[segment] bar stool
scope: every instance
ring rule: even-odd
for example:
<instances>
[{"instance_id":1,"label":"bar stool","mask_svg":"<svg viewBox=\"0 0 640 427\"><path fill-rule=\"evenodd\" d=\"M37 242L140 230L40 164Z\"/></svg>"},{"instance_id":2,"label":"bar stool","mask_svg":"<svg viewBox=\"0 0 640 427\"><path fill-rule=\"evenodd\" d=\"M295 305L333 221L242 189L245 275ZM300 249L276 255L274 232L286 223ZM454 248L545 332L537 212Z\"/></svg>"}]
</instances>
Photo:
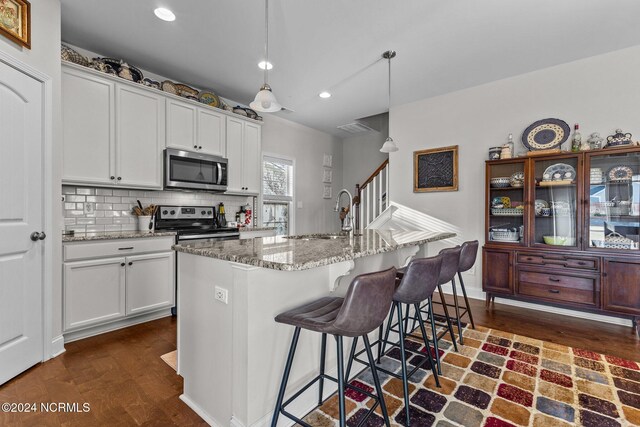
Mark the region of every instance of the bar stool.
<instances>
[{"instance_id":1,"label":"bar stool","mask_svg":"<svg viewBox=\"0 0 640 427\"><path fill-rule=\"evenodd\" d=\"M458 276L466 307L464 312L460 315L468 314L469 319L473 329L475 329L475 326L464 283L461 273L468 271L472 268L476 261L479 244L478 240L468 241L463 243L461 247L462 249L460 257L460 264L458 270ZM463 344L462 337L462 333L460 333L460 343ZM457 298L456 303L457 305Z\"/></svg>"},{"instance_id":2,"label":"bar stool","mask_svg":"<svg viewBox=\"0 0 640 427\"><path fill-rule=\"evenodd\" d=\"M449 333L455 351L458 352L456 341L452 326L447 304L443 304L445 323L437 322L434 315L432 297L429 297L424 305L422 305L418 311L414 312L413 319L412 330L414 330L417 321L422 318L422 314L427 314L427 320L431 323L436 362L439 374L441 374L441 364L438 346L438 341L445 335ZM439 275L437 287L441 300L445 302L444 294L441 286L453 280L458 270L460 259L461 247L457 246L453 248L445 248L438 253L442 258L442 264ZM442 326L447 328L443 332L438 335L436 331L436 326ZM400 269L398 275L405 275L404 269Z\"/></svg>"},{"instance_id":3,"label":"bar stool","mask_svg":"<svg viewBox=\"0 0 640 427\"><path fill-rule=\"evenodd\" d=\"M322 399L324 380L328 379L338 383L339 409L340 427L345 426L346 420L344 394L346 387L376 399L376 403L358 425L363 425L379 404L386 426L390 424L381 386L375 368L372 373L377 396L351 384L345 384L343 350L343 337L362 337L371 366L375 366L370 343L366 335L380 326L383 322L390 308L395 289L396 269L392 267L384 271L360 275L353 279L344 298L336 297L325 297L280 314L274 318L276 322L295 326L294 332L279 391L271 426L275 427L280 413L303 426L311 427L305 422L286 411L284 408L319 380L319 391L318 404L322 405ZM283 400L301 329L322 333L320 367L320 373L285 402ZM337 345L337 379L325 374L326 334L334 335Z\"/></svg>"},{"instance_id":4,"label":"bar stool","mask_svg":"<svg viewBox=\"0 0 640 427\"><path fill-rule=\"evenodd\" d=\"M402 380L403 384L405 408L406 425L408 426L410 421L409 409L410 405L408 386L408 379L428 361L435 379L436 385L440 388L440 384L434 361L431 354L431 349L422 317L418 318L427 357L414 368L411 372L407 373L407 365L404 340L411 333L404 328L405 319L402 310L402 304L414 306L415 310L419 311L421 302L431 297L438 283L443 257L439 255L435 257L416 259L410 262L393 296L393 302L388 320L384 339L378 341L379 352L382 344L382 353L387 343L400 347L401 361L401 375L357 358L364 350L356 354L357 337L353 339L346 375L347 381L354 360L369 366L374 371L378 370ZM388 341L389 334L391 330L399 334L399 343L392 343ZM397 323L392 326L394 315L397 310Z\"/></svg>"}]
</instances>

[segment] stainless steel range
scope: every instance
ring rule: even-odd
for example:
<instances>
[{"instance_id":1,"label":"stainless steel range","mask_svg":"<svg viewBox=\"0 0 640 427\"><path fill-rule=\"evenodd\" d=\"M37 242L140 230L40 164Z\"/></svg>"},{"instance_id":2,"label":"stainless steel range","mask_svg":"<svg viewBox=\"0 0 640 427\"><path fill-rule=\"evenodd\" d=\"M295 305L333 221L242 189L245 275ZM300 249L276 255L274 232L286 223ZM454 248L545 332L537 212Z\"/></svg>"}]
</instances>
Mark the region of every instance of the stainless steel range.
<instances>
[{"instance_id":1,"label":"stainless steel range","mask_svg":"<svg viewBox=\"0 0 640 427\"><path fill-rule=\"evenodd\" d=\"M239 233L237 228L220 227L218 221L218 216L214 206L171 206L165 205L159 207L155 219L155 227L156 231L176 231L176 244L183 244L197 241L197 243L239 239ZM176 316L177 312L176 307L172 307L172 314ZM176 257L176 276L178 269L178 257ZM176 279L176 292L175 296L177 302L177 276Z\"/></svg>"},{"instance_id":2,"label":"stainless steel range","mask_svg":"<svg viewBox=\"0 0 640 427\"><path fill-rule=\"evenodd\" d=\"M176 243L183 243L196 240L200 241L215 241L239 239L239 233L237 228L220 227L217 218L215 207L211 206L171 206L165 205L159 207L156 216L155 229L158 231L173 231L177 232Z\"/></svg>"}]
</instances>

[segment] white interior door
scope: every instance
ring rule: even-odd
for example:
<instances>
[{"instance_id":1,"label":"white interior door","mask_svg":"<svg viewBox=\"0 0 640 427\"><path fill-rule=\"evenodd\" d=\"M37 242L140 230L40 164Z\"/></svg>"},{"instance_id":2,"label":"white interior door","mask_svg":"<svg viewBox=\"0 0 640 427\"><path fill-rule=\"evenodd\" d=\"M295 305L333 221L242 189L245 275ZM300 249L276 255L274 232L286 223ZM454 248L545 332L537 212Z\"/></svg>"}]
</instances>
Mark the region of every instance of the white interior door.
<instances>
[{"instance_id":1,"label":"white interior door","mask_svg":"<svg viewBox=\"0 0 640 427\"><path fill-rule=\"evenodd\" d=\"M44 137L43 122L43 87L41 83L0 61L0 307L0 385L43 359L43 335L42 308L44 244L38 237L44 239L43 226L43 141Z\"/></svg>"}]
</instances>

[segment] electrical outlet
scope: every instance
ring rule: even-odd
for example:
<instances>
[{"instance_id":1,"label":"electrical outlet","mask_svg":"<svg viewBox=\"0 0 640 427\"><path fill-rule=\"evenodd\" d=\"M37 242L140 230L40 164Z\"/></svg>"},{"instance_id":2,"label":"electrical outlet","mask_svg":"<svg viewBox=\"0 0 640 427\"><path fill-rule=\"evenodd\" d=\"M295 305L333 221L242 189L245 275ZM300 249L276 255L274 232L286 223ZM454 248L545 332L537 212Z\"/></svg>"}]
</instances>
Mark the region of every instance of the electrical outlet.
<instances>
[{"instance_id":1,"label":"electrical outlet","mask_svg":"<svg viewBox=\"0 0 640 427\"><path fill-rule=\"evenodd\" d=\"M87 214L91 214L95 213L95 203L84 203L83 206L83 210L85 215Z\"/></svg>"},{"instance_id":2,"label":"electrical outlet","mask_svg":"<svg viewBox=\"0 0 640 427\"><path fill-rule=\"evenodd\" d=\"M217 286L215 288L215 299L225 304L228 304L228 290Z\"/></svg>"}]
</instances>

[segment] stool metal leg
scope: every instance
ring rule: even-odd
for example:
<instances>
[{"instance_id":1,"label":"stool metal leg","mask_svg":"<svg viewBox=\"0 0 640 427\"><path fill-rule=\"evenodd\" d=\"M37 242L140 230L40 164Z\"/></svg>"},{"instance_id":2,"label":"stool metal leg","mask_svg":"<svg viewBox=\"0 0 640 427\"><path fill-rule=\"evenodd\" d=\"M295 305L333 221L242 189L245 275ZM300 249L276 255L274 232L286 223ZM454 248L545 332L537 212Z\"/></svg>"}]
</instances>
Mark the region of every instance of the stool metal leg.
<instances>
[{"instance_id":1,"label":"stool metal leg","mask_svg":"<svg viewBox=\"0 0 640 427\"><path fill-rule=\"evenodd\" d=\"M467 313L469 317L472 328L475 329L475 326L473 318L466 291L464 283L460 272L458 272L458 276L463 294L467 311Z\"/></svg>"},{"instance_id":2,"label":"stool metal leg","mask_svg":"<svg viewBox=\"0 0 640 427\"><path fill-rule=\"evenodd\" d=\"M338 391L339 413L339 423L340 427L345 427L346 423L345 402L345 398L344 391L345 393L344 380L344 370L343 347L343 336L335 335L337 346L337 369Z\"/></svg>"},{"instance_id":3,"label":"stool metal leg","mask_svg":"<svg viewBox=\"0 0 640 427\"><path fill-rule=\"evenodd\" d=\"M389 316L383 343L382 344L379 348L378 360L384 355L386 347L386 344L388 340L391 327L391 326L393 322L393 318L396 308L396 303L393 303L391 309L390 315Z\"/></svg>"},{"instance_id":4,"label":"stool metal leg","mask_svg":"<svg viewBox=\"0 0 640 427\"><path fill-rule=\"evenodd\" d=\"M436 386L440 387L440 384L434 360L431 354L430 341L427 336L425 327L424 322L419 312L420 309L419 304L415 304L416 312L418 316L418 320L423 339L426 347L426 351L431 367L431 369L435 379Z\"/></svg>"},{"instance_id":5,"label":"stool metal leg","mask_svg":"<svg viewBox=\"0 0 640 427\"><path fill-rule=\"evenodd\" d=\"M348 383L349 381L350 372L352 368L353 361L355 358L356 348L358 340L358 337L354 337L351 347L348 364L347 363L347 368L345 374L345 382Z\"/></svg>"},{"instance_id":6,"label":"stool metal leg","mask_svg":"<svg viewBox=\"0 0 640 427\"><path fill-rule=\"evenodd\" d=\"M319 390L318 405L321 406L323 399L323 390L324 380L325 368L326 348L326 344L327 334L323 332L322 336L321 345L320 368Z\"/></svg>"},{"instance_id":7,"label":"stool metal leg","mask_svg":"<svg viewBox=\"0 0 640 427\"><path fill-rule=\"evenodd\" d=\"M410 425L409 403L410 405L409 397L408 384L407 371L405 349L404 342L405 334L403 322L402 308L402 304L398 302L397 305L397 312L400 341L399 340L401 354L402 382L403 382L405 409L406 422L406 426Z\"/></svg>"},{"instance_id":8,"label":"stool metal leg","mask_svg":"<svg viewBox=\"0 0 640 427\"><path fill-rule=\"evenodd\" d=\"M280 413L282 409L282 404L291 368L301 329L300 327L296 327L294 333L292 340L283 375L273 416L272 420L271 427L276 427L277 421Z\"/></svg>"},{"instance_id":9,"label":"stool metal leg","mask_svg":"<svg viewBox=\"0 0 640 427\"><path fill-rule=\"evenodd\" d=\"M427 299L428 303L428 314L431 325L435 353L438 373L440 375L442 375L440 358L439 356L437 332L436 328L435 321L433 314L433 305L431 297Z\"/></svg>"},{"instance_id":10,"label":"stool metal leg","mask_svg":"<svg viewBox=\"0 0 640 427\"><path fill-rule=\"evenodd\" d=\"M442 303L442 306L444 310L447 326L448 330L450 334L453 346L455 351L458 352L457 344L451 323L449 313L444 294L440 285L437 286ZM433 316L433 311L432 314Z\"/></svg>"},{"instance_id":11,"label":"stool metal leg","mask_svg":"<svg viewBox=\"0 0 640 427\"><path fill-rule=\"evenodd\" d=\"M456 314L456 320L459 337L459 342L463 345L462 327L461 326L460 311L458 302L457 297L456 283L455 278L452 278L452 286L454 301L454 306Z\"/></svg>"},{"instance_id":12,"label":"stool metal leg","mask_svg":"<svg viewBox=\"0 0 640 427\"><path fill-rule=\"evenodd\" d=\"M383 341L382 343L383 333L383 328L384 322L379 326L378 331L378 338L377 357L377 363L379 364L381 360L380 361L382 354L382 349Z\"/></svg>"},{"instance_id":13,"label":"stool metal leg","mask_svg":"<svg viewBox=\"0 0 640 427\"><path fill-rule=\"evenodd\" d=\"M367 335L363 335L363 339L369 363L373 378L376 391L379 401L385 424L388 427L390 426L390 422L382 389L375 365L375 361L371 350L371 346Z\"/></svg>"}]
</instances>

